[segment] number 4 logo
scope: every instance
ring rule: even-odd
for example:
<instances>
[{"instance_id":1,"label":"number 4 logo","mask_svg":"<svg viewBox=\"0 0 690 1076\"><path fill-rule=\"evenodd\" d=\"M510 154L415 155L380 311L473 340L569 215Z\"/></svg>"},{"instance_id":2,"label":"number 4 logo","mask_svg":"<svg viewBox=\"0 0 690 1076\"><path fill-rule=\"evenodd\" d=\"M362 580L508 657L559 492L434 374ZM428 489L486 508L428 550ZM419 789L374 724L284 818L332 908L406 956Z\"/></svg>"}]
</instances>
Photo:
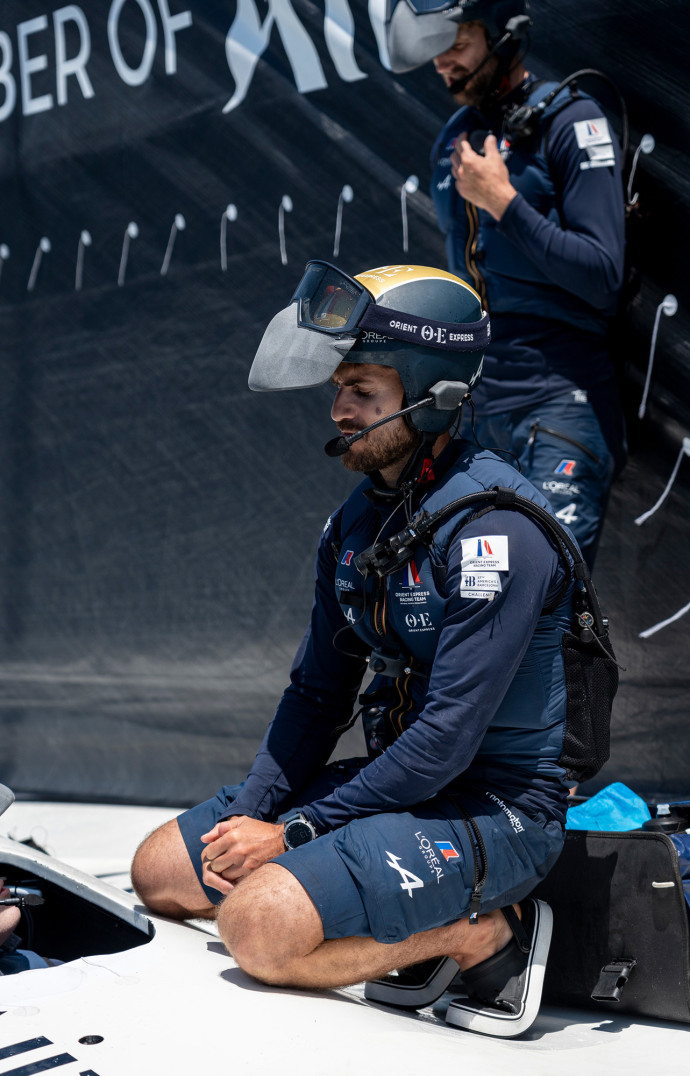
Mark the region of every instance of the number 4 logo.
<instances>
[{"instance_id":1,"label":"number 4 logo","mask_svg":"<svg viewBox=\"0 0 690 1076\"><path fill-rule=\"evenodd\" d=\"M576 511L576 505L574 502L569 504L554 514L556 517L568 526L578 518Z\"/></svg>"},{"instance_id":2,"label":"number 4 logo","mask_svg":"<svg viewBox=\"0 0 690 1076\"><path fill-rule=\"evenodd\" d=\"M397 856L387 851L388 860L386 861L390 867L400 873L402 880L399 887L408 892L408 896L412 899L412 889L424 887L424 882L418 877L404 868L400 866L400 857Z\"/></svg>"}]
</instances>

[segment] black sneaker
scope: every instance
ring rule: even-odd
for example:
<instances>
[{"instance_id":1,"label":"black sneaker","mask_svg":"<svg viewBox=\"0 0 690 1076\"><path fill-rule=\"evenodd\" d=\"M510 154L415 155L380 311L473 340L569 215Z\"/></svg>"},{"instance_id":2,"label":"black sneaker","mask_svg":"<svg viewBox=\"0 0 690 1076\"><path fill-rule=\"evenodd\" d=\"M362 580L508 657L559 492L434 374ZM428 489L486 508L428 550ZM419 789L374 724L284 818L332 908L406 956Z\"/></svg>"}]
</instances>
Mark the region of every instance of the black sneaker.
<instances>
[{"instance_id":1,"label":"black sneaker","mask_svg":"<svg viewBox=\"0 0 690 1076\"><path fill-rule=\"evenodd\" d=\"M448 988L459 971L459 966L451 957L440 957L421 962L384 977L366 983L364 993L366 999L400 1008L417 1009L434 1003Z\"/></svg>"},{"instance_id":2,"label":"black sneaker","mask_svg":"<svg viewBox=\"0 0 690 1076\"><path fill-rule=\"evenodd\" d=\"M521 1034L533 1024L539 1012L546 962L550 945L553 921L551 908L545 902L531 898L521 904L523 919L519 922L512 906L502 910L515 934L510 942L493 956L462 973L462 978L468 997L453 999L446 1013L446 1023L484 1034L509 1038Z\"/></svg>"}]
</instances>

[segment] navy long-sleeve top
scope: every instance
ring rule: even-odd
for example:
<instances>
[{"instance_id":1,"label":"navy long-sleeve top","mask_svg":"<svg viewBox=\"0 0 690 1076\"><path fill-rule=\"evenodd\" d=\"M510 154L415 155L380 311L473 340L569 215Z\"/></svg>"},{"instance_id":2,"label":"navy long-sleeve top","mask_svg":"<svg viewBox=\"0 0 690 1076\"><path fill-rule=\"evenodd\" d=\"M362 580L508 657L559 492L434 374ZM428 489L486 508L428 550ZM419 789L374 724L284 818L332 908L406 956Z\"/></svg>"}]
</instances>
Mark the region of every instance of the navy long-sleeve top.
<instances>
[{"instance_id":1,"label":"navy long-sleeve top","mask_svg":"<svg viewBox=\"0 0 690 1076\"><path fill-rule=\"evenodd\" d=\"M442 523L429 550L419 545L410 564L379 582L376 577L365 581L355 566L356 557L378 537L396 532L406 523L401 508L392 516L390 501L378 501L368 478L327 522L318 547L314 604L310 623L294 662L290 680L248 778L227 814L245 814L268 820L278 819L287 800L299 803L299 790L312 781L329 757L339 734L351 717L370 652L379 648L404 655L415 671L396 680L376 676L371 689L383 688L398 738L336 792L300 808L320 833L340 827L352 819L416 804L453 787L491 788L531 816L564 818L566 782L560 760L565 726L565 682L560 638L570 626L570 595L565 568L553 544L538 525L516 510L494 510L458 529L467 513L453 515ZM513 469L488 451L476 452L465 442L452 442L435 464L435 480L424 487L420 505L430 512L468 493L507 484L548 509L547 501Z\"/></svg>"},{"instance_id":2,"label":"navy long-sleeve top","mask_svg":"<svg viewBox=\"0 0 690 1076\"><path fill-rule=\"evenodd\" d=\"M479 408L487 414L529 405L576 387L587 389L613 376L606 350L606 334L617 307L624 271L624 204L618 145L598 104L589 97L572 97L567 89L558 94L531 139L513 140L502 129L504 111L488 118L472 107L463 107L447 122L432 151L432 195L441 229L446 235L448 268L478 289L492 317L492 343L485 358L483 380L474 395ZM461 133L490 129L496 134L516 195L498 222L486 211L467 203L457 192L451 172L450 155ZM539 83L531 76L514 95L533 104L545 98L553 83Z\"/></svg>"}]
</instances>

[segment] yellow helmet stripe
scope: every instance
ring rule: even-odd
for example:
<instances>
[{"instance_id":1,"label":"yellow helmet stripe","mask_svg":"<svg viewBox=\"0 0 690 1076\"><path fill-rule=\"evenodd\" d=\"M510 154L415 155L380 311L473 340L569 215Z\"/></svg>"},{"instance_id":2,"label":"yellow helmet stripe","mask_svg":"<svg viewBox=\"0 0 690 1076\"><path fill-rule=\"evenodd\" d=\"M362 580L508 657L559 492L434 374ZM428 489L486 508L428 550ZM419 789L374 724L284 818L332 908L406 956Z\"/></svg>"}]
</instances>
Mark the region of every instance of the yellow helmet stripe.
<instances>
[{"instance_id":1,"label":"yellow helmet stripe","mask_svg":"<svg viewBox=\"0 0 690 1076\"><path fill-rule=\"evenodd\" d=\"M456 276L444 270L433 267L401 264L378 267L356 275L355 279L364 285L376 300L392 289L410 281L430 279L444 279L451 280L469 291L481 302L480 297L472 287Z\"/></svg>"}]
</instances>

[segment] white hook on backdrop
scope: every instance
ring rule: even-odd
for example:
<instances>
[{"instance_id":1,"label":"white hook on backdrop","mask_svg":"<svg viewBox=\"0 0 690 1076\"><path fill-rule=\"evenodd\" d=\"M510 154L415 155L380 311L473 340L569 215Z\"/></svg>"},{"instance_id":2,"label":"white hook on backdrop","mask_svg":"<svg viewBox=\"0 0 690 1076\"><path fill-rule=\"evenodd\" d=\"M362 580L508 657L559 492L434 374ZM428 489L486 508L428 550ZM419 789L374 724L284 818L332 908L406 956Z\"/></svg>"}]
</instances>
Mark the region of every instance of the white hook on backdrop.
<instances>
[{"instance_id":1,"label":"white hook on backdrop","mask_svg":"<svg viewBox=\"0 0 690 1076\"><path fill-rule=\"evenodd\" d=\"M342 222L343 204L352 202L354 197L353 189L348 183L342 187L339 197L336 218L336 222L333 253L334 258L338 256L340 243Z\"/></svg>"},{"instance_id":2,"label":"white hook on backdrop","mask_svg":"<svg viewBox=\"0 0 690 1076\"><path fill-rule=\"evenodd\" d=\"M27 286L27 291L33 291L37 278L43 255L51 251L51 243L50 239L46 237L42 237L37 247L34 258Z\"/></svg>"},{"instance_id":3,"label":"white hook on backdrop","mask_svg":"<svg viewBox=\"0 0 690 1076\"><path fill-rule=\"evenodd\" d=\"M669 494L677 476L682 459L684 455L690 456L690 438L684 436L675 464L668 482L663 492L653 507L635 519L634 521L636 525L640 526L656 512L661 506Z\"/></svg>"},{"instance_id":4,"label":"white hook on backdrop","mask_svg":"<svg viewBox=\"0 0 690 1076\"><path fill-rule=\"evenodd\" d=\"M8 245L3 242L0 246L0 278L1 278L4 262L8 260L10 256L10 249Z\"/></svg>"},{"instance_id":5,"label":"white hook on backdrop","mask_svg":"<svg viewBox=\"0 0 690 1076\"><path fill-rule=\"evenodd\" d=\"M638 637L646 639L671 624L680 619L690 611L690 603L688 603L674 614L668 618L649 628L639 633Z\"/></svg>"},{"instance_id":6,"label":"white hook on backdrop","mask_svg":"<svg viewBox=\"0 0 690 1076\"><path fill-rule=\"evenodd\" d=\"M653 365L660 320L662 313L667 316L674 316L678 308L678 303L676 297L672 294L667 294L657 307L651 340L647 371L642 398L638 411L638 418L642 419L645 415Z\"/></svg>"},{"instance_id":7,"label":"white hook on backdrop","mask_svg":"<svg viewBox=\"0 0 690 1076\"><path fill-rule=\"evenodd\" d=\"M162 265L161 264L160 275L167 275L170 264L173 249L177 233L184 230L186 226L186 222L185 218L181 213L177 213L174 218L171 228L167 245Z\"/></svg>"},{"instance_id":8,"label":"white hook on backdrop","mask_svg":"<svg viewBox=\"0 0 690 1076\"><path fill-rule=\"evenodd\" d=\"M139 230L138 225L134 222L129 222L124 234L118 277L118 286L122 286L124 283L127 265L130 244L131 240L137 238L139 234Z\"/></svg>"},{"instance_id":9,"label":"white hook on backdrop","mask_svg":"<svg viewBox=\"0 0 690 1076\"><path fill-rule=\"evenodd\" d=\"M288 261L287 257L285 239L284 214L293 212L293 201L287 194L282 197L279 209L279 234L281 261L282 265L287 265Z\"/></svg>"},{"instance_id":10,"label":"white hook on backdrop","mask_svg":"<svg viewBox=\"0 0 690 1076\"><path fill-rule=\"evenodd\" d=\"M632 188L633 180L637 166L640 153L647 155L653 152L656 143L654 137L648 133L643 135L639 145L636 150L632 162L626 190L627 200L627 204L630 208L637 203L639 194L632 195Z\"/></svg>"},{"instance_id":11,"label":"white hook on backdrop","mask_svg":"<svg viewBox=\"0 0 690 1076\"><path fill-rule=\"evenodd\" d=\"M84 255L85 248L90 246L92 242L92 238L90 232L85 229L81 231L78 245L76 266L75 273L75 290L79 291L82 287Z\"/></svg>"},{"instance_id":12,"label":"white hook on backdrop","mask_svg":"<svg viewBox=\"0 0 690 1076\"><path fill-rule=\"evenodd\" d=\"M238 217L238 211L236 205L229 203L224 210L221 218L220 233L220 249L221 269L223 272L227 271L227 223L236 221Z\"/></svg>"},{"instance_id":13,"label":"white hook on backdrop","mask_svg":"<svg viewBox=\"0 0 690 1076\"><path fill-rule=\"evenodd\" d=\"M402 221L403 251L408 253L408 230L407 207L407 196L415 193L419 187L419 181L417 175L410 175L405 181L401 188L401 213Z\"/></svg>"}]
</instances>

